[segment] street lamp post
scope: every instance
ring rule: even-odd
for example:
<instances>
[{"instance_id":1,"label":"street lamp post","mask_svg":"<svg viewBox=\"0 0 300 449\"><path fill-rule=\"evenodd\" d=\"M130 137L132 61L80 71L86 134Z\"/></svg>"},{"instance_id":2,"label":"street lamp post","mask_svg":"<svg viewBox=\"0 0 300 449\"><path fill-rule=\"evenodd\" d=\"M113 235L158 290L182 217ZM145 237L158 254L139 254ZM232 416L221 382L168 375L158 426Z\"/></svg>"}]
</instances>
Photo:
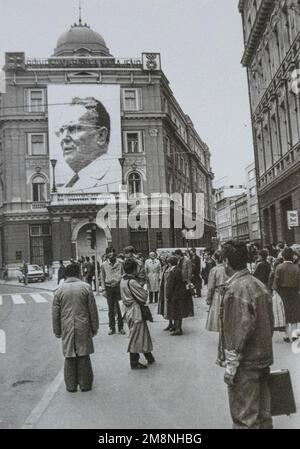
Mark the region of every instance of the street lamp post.
<instances>
[{"instance_id":1,"label":"street lamp post","mask_svg":"<svg viewBox=\"0 0 300 449\"><path fill-rule=\"evenodd\" d=\"M95 278L96 290L96 294L99 295L99 284L98 273L97 248L97 226L95 225L94 224L92 228L95 234Z\"/></svg>"},{"instance_id":2,"label":"street lamp post","mask_svg":"<svg viewBox=\"0 0 300 449\"><path fill-rule=\"evenodd\" d=\"M122 173L122 187L124 184L124 178L123 169L125 161L125 159L126 158L122 157L118 159L121 167Z\"/></svg>"},{"instance_id":3,"label":"street lamp post","mask_svg":"<svg viewBox=\"0 0 300 449\"><path fill-rule=\"evenodd\" d=\"M50 162L52 166L53 174L53 178L52 193L57 193L55 178L55 169L57 162L57 160L55 159L51 159Z\"/></svg>"}]
</instances>

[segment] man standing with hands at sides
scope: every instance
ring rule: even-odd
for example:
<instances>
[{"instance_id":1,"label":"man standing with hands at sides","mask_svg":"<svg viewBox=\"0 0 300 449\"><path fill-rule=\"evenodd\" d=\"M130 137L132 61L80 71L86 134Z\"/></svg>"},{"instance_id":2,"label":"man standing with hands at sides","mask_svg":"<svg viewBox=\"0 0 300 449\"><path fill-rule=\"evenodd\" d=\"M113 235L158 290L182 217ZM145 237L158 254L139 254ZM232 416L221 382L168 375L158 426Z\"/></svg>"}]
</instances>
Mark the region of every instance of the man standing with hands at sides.
<instances>
[{"instance_id":1,"label":"man standing with hands at sides","mask_svg":"<svg viewBox=\"0 0 300 449\"><path fill-rule=\"evenodd\" d=\"M150 252L149 257L145 263L145 272L147 281L147 285L149 294L149 303L158 303L159 283L161 275L161 266L160 262L156 256L155 252Z\"/></svg>"},{"instance_id":2,"label":"man standing with hands at sides","mask_svg":"<svg viewBox=\"0 0 300 449\"><path fill-rule=\"evenodd\" d=\"M23 267L22 271L23 269L24 279L24 285L27 285L28 283L28 265L25 259L23 262Z\"/></svg>"},{"instance_id":3,"label":"man standing with hands at sides","mask_svg":"<svg viewBox=\"0 0 300 449\"><path fill-rule=\"evenodd\" d=\"M202 279L200 275L201 271L201 260L199 256L197 255L196 250L195 248L191 248L189 252L192 266L192 281L195 287L196 291L197 297L201 297L202 283Z\"/></svg>"},{"instance_id":4,"label":"man standing with hands at sides","mask_svg":"<svg viewBox=\"0 0 300 449\"><path fill-rule=\"evenodd\" d=\"M124 271L123 266L123 262L116 257L116 252L114 248L106 248L106 254L107 258L105 262L101 265L101 281L102 293L107 299L108 308L109 326L110 329L108 335L112 335L116 333L115 316L117 312L118 322L118 329L120 334L125 334L123 327L123 320L120 308L119 301L121 300L120 293L120 284Z\"/></svg>"},{"instance_id":5,"label":"man standing with hands at sides","mask_svg":"<svg viewBox=\"0 0 300 449\"><path fill-rule=\"evenodd\" d=\"M272 302L270 294L266 286L260 281L251 275L247 267L247 248L245 243L232 240L224 244L222 252L226 273L229 278L224 286L224 293L221 304L220 313L220 322L219 363L225 367L224 381L228 385L229 403L234 429L272 429L271 402L269 383L270 367L273 363L272 337L273 321Z\"/></svg>"},{"instance_id":6,"label":"man standing with hands at sides","mask_svg":"<svg viewBox=\"0 0 300 449\"><path fill-rule=\"evenodd\" d=\"M52 311L53 332L57 338L62 338L62 346L65 359L64 373L66 388L68 392L76 392L79 385L82 392L90 391L92 388L93 378L93 374L90 356L94 351L93 341L93 337L96 336L99 328L99 321L98 312L94 296L91 288L88 283L82 282L79 278L79 267L75 264L67 266L65 270L66 281L56 290L53 302Z\"/></svg>"}]
</instances>

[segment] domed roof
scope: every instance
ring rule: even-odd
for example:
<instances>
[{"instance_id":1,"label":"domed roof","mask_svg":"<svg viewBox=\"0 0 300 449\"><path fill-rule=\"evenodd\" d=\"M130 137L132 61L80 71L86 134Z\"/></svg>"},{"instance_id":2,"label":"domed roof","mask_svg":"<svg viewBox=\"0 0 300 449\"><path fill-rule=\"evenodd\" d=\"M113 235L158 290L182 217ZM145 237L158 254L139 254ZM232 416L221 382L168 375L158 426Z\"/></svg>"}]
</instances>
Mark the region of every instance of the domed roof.
<instances>
[{"instance_id":1,"label":"domed roof","mask_svg":"<svg viewBox=\"0 0 300 449\"><path fill-rule=\"evenodd\" d=\"M87 55L89 54L93 56L111 56L109 51L103 38L100 34L92 30L87 24L82 24L80 20L78 24L72 25L70 29L62 34L58 39L56 47L54 51L54 56L70 56Z\"/></svg>"}]
</instances>

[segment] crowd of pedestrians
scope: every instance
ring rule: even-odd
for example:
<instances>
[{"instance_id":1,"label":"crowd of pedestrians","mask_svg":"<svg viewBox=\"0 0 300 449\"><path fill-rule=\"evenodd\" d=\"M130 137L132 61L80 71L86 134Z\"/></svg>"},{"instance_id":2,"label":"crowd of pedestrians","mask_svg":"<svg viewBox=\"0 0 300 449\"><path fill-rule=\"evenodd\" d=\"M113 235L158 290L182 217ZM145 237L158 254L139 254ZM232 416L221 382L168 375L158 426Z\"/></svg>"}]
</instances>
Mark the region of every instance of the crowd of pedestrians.
<instances>
[{"instance_id":1,"label":"crowd of pedestrians","mask_svg":"<svg viewBox=\"0 0 300 449\"><path fill-rule=\"evenodd\" d=\"M109 335L115 334L117 329L120 334L126 334L124 327L125 321L129 330L129 339L128 350L131 369L144 369L155 362L152 352L153 346L147 322L152 320L151 311L147 304L157 304L157 312L169 322L165 331L169 331L171 336L183 336L183 319L194 316L193 296L201 296L202 282L201 276L208 276L213 263L210 250L206 252L204 259L207 261L201 269L201 260L194 249L184 253L179 249L172 254L163 254L159 257L155 252L150 252L148 259L144 260L141 254L137 254L133 246L125 247L123 253L118 255L113 247L107 247L101 266L97 262L97 271L102 296L106 297L108 307ZM83 392L91 389L93 375L89 356L93 351L92 337L97 334L99 323L93 290L95 286L95 259L86 256L77 261L71 260L67 267L61 260L58 272L58 288L55 294L53 305L53 324L54 334L62 339L65 362L65 381L68 392L76 391L78 384ZM147 364L140 363L140 354L144 354Z\"/></svg>"},{"instance_id":2,"label":"crowd of pedestrians","mask_svg":"<svg viewBox=\"0 0 300 449\"><path fill-rule=\"evenodd\" d=\"M128 350L131 369L145 370L156 361L153 355L153 345L147 321L152 321L153 306L157 308L157 313L167 321L166 331L173 337L184 335L183 320L194 316L194 297L201 297L203 284L207 286L206 302L208 306L206 330L219 333L217 364L225 368L224 380L228 387L229 403L234 428L271 428L272 424L269 382L270 368L273 362L272 336L274 331L285 332L284 341L291 342L297 338L295 332L300 322L300 281L299 254L287 245L273 245L269 248L249 248L245 243L233 240L226 243L217 251L206 249L201 259L194 249L183 251L178 249L171 253L161 253L151 252L146 260L130 245L118 256L114 248L108 247L99 267L87 257L77 262L72 261L66 268L61 261L58 276L59 286L55 294L53 306L53 327L55 335L62 338L65 367L65 383L68 391L76 391L78 384L83 392L91 389L93 376L89 355L93 352L92 338L97 334L99 323L93 290L96 265L102 294L108 301L109 335L115 334L117 327L120 334L125 334L124 326L126 322L129 332ZM142 353L146 363L139 359Z\"/></svg>"}]
</instances>

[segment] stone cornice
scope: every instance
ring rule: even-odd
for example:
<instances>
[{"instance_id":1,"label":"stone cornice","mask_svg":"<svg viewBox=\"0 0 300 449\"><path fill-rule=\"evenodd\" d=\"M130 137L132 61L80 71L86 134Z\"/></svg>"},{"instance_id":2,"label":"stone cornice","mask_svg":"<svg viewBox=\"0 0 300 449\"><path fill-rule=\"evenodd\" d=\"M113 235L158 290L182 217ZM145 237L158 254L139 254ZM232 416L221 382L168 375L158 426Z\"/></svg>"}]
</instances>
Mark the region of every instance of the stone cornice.
<instances>
[{"instance_id":1,"label":"stone cornice","mask_svg":"<svg viewBox=\"0 0 300 449\"><path fill-rule=\"evenodd\" d=\"M7 115L9 116L2 116L0 119L0 123L4 124L6 122L15 122L13 121L20 122L47 122L48 118L46 117L41 117L23 116L11 116Z\"/></svg>"},{"instance_id":2,"label":"stone cornice","mask_svg":"<svg viewBox=\"0 0 300 449\"><path fill-rule=\"evenodd\" d=\"M121 116L122 121L123 120L143 120L143 119L147 120L152 119L156 120L163 119L165 115L164 113L158 112L145 112L141 111L139 112L133 112L127 113L129 112L123 112ZM150 126L148 122L147 124L145 125Z\"/></svg>"},{"instance_id":3,"label":"stone cornice","mask_svg":"<svg viewBox=\"0 0 300 449\"><path fill-rule=\"evenodd\" d=\"M256 50L258 48L260 40L266 28L268 19L270 17L271 13L275 6L276 2L273 0L262 0L261 6L257 12L255 20L246 44L244 53L242 58L242 62L243 66L249 66L252 60Z\"/></svg>"},{"instance_id":4,"label":"stone cornice","mask_svg":"<svg viewBox=\"0 0 300 449\"><path fill-rule=\"evenodd\" d=\"M11 212L7 213L3 213L3 222L20 222L41 221L49 221L51 216L47 213L34 214L32 213L28 214L22 213L14 213Z\"/></svg>"},{"instance_id":5,"label":"stone cornice","mask_svg":"<svg viewBox=\"0 0 300 449\"><path fill-rule=\"evenodd\" d=\"M245 0L239 0L238 8L240 13L244 12L243 11L243 9L245 5Z\"/></svg>"}]
</instances>

